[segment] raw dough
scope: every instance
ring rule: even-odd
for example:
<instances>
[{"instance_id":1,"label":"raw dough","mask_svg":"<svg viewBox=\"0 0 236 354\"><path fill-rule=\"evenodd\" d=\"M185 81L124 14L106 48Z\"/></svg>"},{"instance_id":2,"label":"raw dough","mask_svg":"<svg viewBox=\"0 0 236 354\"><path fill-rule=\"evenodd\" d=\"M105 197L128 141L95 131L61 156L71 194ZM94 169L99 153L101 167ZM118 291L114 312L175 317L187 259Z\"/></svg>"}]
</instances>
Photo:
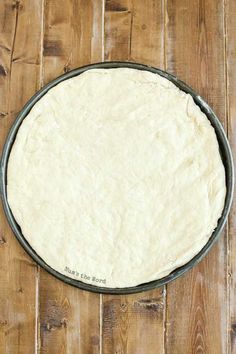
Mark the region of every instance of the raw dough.
<instances>
[{"instance_id":1,"label":"raw dough","mask_svg":"<svg viewBox=\"0 0 236 354\"><path fill-rule=\"evenodd\" d=\"M55 270L68 276L91 284L109 287L129 287L163 277L187 262L202 249L211 235L222 212L226 193L224 168L220 157L218 144L214 130L209 121L194 102L191 96L183 92L166 79L149 72L125 68L115 69L94 69L59 84L48 92L33 108L21 125L11 152L8 167L8 200L12 211L25 237L40 257Z\"/></svg>"}]
</instances>

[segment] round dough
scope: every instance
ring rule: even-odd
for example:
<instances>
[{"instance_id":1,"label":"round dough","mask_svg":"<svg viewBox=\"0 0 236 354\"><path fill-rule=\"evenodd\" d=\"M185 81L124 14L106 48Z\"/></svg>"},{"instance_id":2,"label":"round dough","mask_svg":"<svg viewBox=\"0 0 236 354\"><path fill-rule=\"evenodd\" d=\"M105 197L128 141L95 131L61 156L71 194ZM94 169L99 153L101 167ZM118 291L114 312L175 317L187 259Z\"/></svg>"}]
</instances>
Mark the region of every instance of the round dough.
<instances>
[{"instance_id":1,"label":"round dough","mask_svg":"<svg viewBox=\"0 0 236 354\"><path fill-rule=\"evenodd\" d=\"M225 174L214 129L191 97L166 79L150 72L124 68L114 69L94 69L59 84L50 90L32 109L21 125L11 152L8 167L8 184L7 189L9 205L25 237L36 252L49 266L68 276L91 284L108 287L128 287L160 278L187 262L202 249L211 235L223 210L226 190L225 183Z\"/></svg>"}]
</instances>

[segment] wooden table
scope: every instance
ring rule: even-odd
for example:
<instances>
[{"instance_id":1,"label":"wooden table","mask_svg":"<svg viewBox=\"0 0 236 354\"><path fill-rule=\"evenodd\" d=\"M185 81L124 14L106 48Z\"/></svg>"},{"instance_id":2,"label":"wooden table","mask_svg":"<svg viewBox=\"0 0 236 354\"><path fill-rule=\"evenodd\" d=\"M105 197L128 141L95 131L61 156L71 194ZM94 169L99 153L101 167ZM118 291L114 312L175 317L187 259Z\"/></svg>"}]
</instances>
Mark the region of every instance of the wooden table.
<instances>
[{"instance_id":1,"label":"wooden table","mask_svg":"<svg viewBox=\"0 0 236 354\"><path fill-rule=\"evenodd\" d=\"M10 127L19 111L32 94L47 82L66 71L85 64L105 60L125 60L141 62L165 69L185 81L200 93L214 109L221 120L228 134L234 154L236 150L236 0L50 0L0 0L0 142L2 147ZM146 354L206 354L236 353L236 204L234 204L228 224L220 240L201 263L186 275L163 288L139 294L126 296L116 296L92 294L66 285L39 268L23 250L12 234L2 210L0 210L0 354L37 353L59 354L63 353Z\"/></svg>"}]
</instances>

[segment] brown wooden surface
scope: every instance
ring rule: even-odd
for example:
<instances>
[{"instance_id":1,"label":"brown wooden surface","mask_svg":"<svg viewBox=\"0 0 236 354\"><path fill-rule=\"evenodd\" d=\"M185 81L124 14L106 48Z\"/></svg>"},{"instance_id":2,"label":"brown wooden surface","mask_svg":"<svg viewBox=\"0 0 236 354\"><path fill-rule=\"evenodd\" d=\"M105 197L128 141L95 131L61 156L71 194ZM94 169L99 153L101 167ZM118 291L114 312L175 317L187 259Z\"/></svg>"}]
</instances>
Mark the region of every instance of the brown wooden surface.
<instances>
[{"instance_id":1,"label":"brown wooden surface","mask_svg":"<svg viewBox=\"0 0 236 354\"><path fill-rule=\"evenodd\" d=\"M7 133L17 113L23 105L40 86L40 46L42 13L40 1L26 0L23 5L17 2L7 1L0 1L0 143L2 148ZM38 306L36 289L38 280L37 273L37 267L31 259L22 249L12 234L1 209L0 216L0 327L0 353L34 353L36 344L35 337L37 330L37 316ZM30 26L34 22L34 27Z\"/></svg>"},{"instance_id":2,"label":"brown wooden surface","mask_svg":"<svg viewBox=\"0 0 236 354\"><path fill-rule=\"evenodd\" d=\"M227 264L226 260L227 248L226 235L224 235L206 258L196 267L174 283L167 286L167 331L166 350L168 354L173 352L177 354L185 353L227 353ZM202 96L206 99L213 108L227 129L225 108L226 104L225 95L226 86L224 60L224 3L220 0L197 1L177 0L167 2L166 14L168 19L166 29L166 54L167 70L175 74L183 80L187 82Z\"/></svg>"},{"instance_id":3,"label":"brown wooden surface","mask_svg":"<svg viewBox=\"0 0 236 354\"><path fill-rule=\"evenodd\" d=\"M210 103L220 118L228 134L233 151L236 156L236 93L236 0L230 0L42 0L0 0L0 143L2 147L8 131L17 113L30 96L41 86L62 73L80 65L103 60L127 60L141 62L163 68L175 74L192 86ZM125 296L97 295L82 291L64 284L51 276L37 266L18 244L9 228L2 210L0 210L0 353L49 353L159 354L206 354L236 353L236 207L234 204L227 229L219 242L199 265L182 277L166 287L140 294Z\"/></svg>"},{"instance_id":4,"label":"brown wooden surface","mask_svg":"<svg viewBox=\"0 0 236 354\"><path fill-rule=\"evenodd\" d=\"M233 152L234 161L236 161L236 19L236 2L233 0L229 0L226 4L225 10L226 48L226 71L227 93L227 100L228 128L229 139ZM229 235L228 243L230 252L228 259L228 274L229 314L228 328L229 334L228 342L229 348L229 352L236 353L236 241L235 237L236 231L236 204L234 200L232 209L229 220L229 227L228 225Z\"/></svg>"}]
</instances>

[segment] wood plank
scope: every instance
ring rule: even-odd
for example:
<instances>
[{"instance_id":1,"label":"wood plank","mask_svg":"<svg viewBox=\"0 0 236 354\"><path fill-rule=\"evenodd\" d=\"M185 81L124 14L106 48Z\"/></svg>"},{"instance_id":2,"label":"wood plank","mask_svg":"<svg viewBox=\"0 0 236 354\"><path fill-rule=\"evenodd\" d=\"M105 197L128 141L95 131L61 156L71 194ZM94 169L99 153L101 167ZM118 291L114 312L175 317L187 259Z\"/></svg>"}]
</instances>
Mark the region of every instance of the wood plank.
<instances>
[{"instance_id":1,"label":"wood plank","mask_svg":"<svg viewBox=\"0 0 236 354\"><path fill-rule=\"evenodd\" d=\"M29 98L39 88L40 76L39 64L40 56L40 43L42 11L41 0L36 1L25 0L24 2L4 0L0 2L0 145L2 149L8 131L18 112ZM19 245L9 227L1 206L0 213L0 223L1 227L0 234L0 353L34 353L36 344L35 339L37 335L37 266Z\"/></svg>"},{"instance_id":2,"label":"wood plank","mask_svg":"<svg viewBox=\"0 0 236 354\"><path fill-rule=\"evenodd\" d=\"M235 162L236 160L236 69L236 44L235 40L236 36L236 2L233 0L228 0L226 3L226 28L227 40L226 44L227 74L227 84L228 99L227 103L228 123L228 127L229 139ZM229 274L228 272L229 280L229 318L228 329L230 334L229 339L229 353L236 354L236 242L235 238L236 230L236 202L234 197L232 208L229 219Z\"/></svg>"},{"instance_id":3,"label":"wood plank","mask_svg":"<svg viewBox=\"0 0 236 354\"><path fill-rule=\"evenodd\" d=\"M101 61L102 49L102 0L75 0L71 1L67 0L62 3L56 0L47 0L45 3L45 21L44 44L44 64L43 68L44 74L44 83L48 82L59 75L72 69L73 68L94 62Z\"/></svg>"},{"instance_id":4,"label":"wood plank","mask_svg":"<svg viewBox=\"0 0 236 354\"><path fill-rule=\"evenodd\" d=\"M114 12L112 11L106 12L105 19L105 60L130 60L131 31L131 24L132 16L130 11L126 10L122 11ZM124 59L124 53L128 53L127 54Z\"/></svg>"},{"instance_id":5,"label":"wood plank","mask_svg":"<svg viewBox=\"0 0 236 354\"><path fill-rule=\"evenodd\" d=\"M164 41L164 1L152 1L148 0L144 1L139 0L134 2L133 9L132 24L132 28L130 50L130 59L137 62L155 66L164 69L165 64Z\"/></svg>"},{"instance_id":6,"label":"wood plank","mask_svg":"<svg viewBox=\"0 0 236 354\"><path fill-rule=\"evenodd\" d=\"M103 354L118 353L132 354L155 353L164 353L164 324L165 302L165 289L163 288L140 294L121 296L103 295ZM126 60L141 61L147 64L152 64L160 67L164 67L163 34L163 9L160 2L135 0L135 2L122 0L124 1L106 1L105 14L105 56L106 60Z\"/></svg>"},{"instance_id":7,"label":"wood plank","mask_svg":"<svg viewBox=\"0 0 236 354\"><path fill-rule=\"evenodd\" d=\"M40 316L41 338L41 353L77 353L99 353L100 343L100 300L99 295L94 294L77 289L63 283L41 270L40 273Z\"/></svg>"},{"instance_id":8,"label":"wood plank","mask_svg":"<svg viewBox=\"0 0 236 354\"><path fill-rule=\"evenodd\" d=\"M55 354L62 353L99 353L100 349L100 296L71 287L58 280L42 270L40 272L40 296L41 352L44 353ZM93 62L101 61L102 57L102 0L76 0L60 2L56 0L46 0L44 12L45 16L43 64L43 83L47 82L64 72L79 66Z\"/></svg>"},{"instance_id":9,"label":"wood plank","mask_svg":"<svg viewBox=\"0 0 236 354\"><path fill-rule=\"evenodd\" d=\"M226 272L226 236L222 235L220 240L201 263L186 275L167 286L167 310L166 353L204 353L221 354L227 352L227 340L226 323L227 319ZM223 0L218 0L201 1L197 0L190 1L186 0L167 0L166 9L166 38L167 70L173 73L189 84L201 94L215 110L226 128L225 111L224 33Z\"/></svg>"},{"instance_id":10,"label":"wood plank","mask_svg":"<svg viewBox=\"0 0 236 354\"><path fill-rule=\"evenodd\" d=\"M159 354L164 353L164 322L165 300L165 289L163 288L139 294L117 296L107 295L103 295L103 353L106 354L115 353L136 354L151 353L154 351Z\"/></svg>"}]
</instances>

